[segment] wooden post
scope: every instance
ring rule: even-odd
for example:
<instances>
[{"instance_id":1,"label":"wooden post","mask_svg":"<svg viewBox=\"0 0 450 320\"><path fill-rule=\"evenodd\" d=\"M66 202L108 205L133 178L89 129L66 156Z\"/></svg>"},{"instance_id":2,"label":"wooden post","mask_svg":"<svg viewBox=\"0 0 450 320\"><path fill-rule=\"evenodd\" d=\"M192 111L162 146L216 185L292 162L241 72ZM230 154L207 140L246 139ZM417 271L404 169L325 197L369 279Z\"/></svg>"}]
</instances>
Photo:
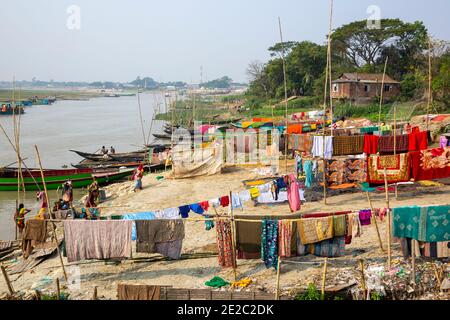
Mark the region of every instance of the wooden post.
<instances>
[{"instance_id":1,"label":"wooden post","mask_svg":"<svg viewBox=\"0 0 450 320\"><path fill-rule=\"evenodd\" d=\"M56 282L57 294L57 300L60 300L61 295L60 286L59 278L56 278Z\"/></svg>"},{"instance_id":2,"label":"wooden post","mask_svg":"<svg viewBox=\"0 0 450 320\"><path fill-rule=\"evenodd\" d=\"M4 278L8 288L8 290L11 296L15 293L9 278L5 268L2 264L0 267Z\"/></svg>"},{"instance_id":3,"label":"wooden post","mask_svg":"<svg viewBox=\"0 0 450 320\"><path fill-rule=\"evenodd\" d=\"M371 212L372 218L374 221L377 233L378 238L381 251L384 252L384 248L383 247L382 242L378 225L374 212L374 210L371 199L369 192L366 192L370 208L371 208Z\"/></svg>"},{"instance_id":4,"label":"wooden post","mask_svg":"<svg viewBox=\"0 0 450 320\"><path fill-rule=\"evenodd\" d=\"M279 300L280 296L280 274L281 262L281 258L282 257L278 256L277 269L276 290L275 300Z\"/></svg>"},{"instance_id":5,"label":"wooden post","mask_svg":"<svg viewBox=\"0 0 450 320\"><path fill-rule=\"evenodd\" d=\"M389 271L391 268L391 216L389 200L388 188L387 177L387 172L385 167L384 170L385 190L386 203L387 213L387 220L388 226L387 230L388 236L387 234L388 242L387 246L388 256L388 265Z\"/></svg>"},{"instance_id":6,"label":"wooden post","mask_svg":"<svg viewBox=\"0 0 450 320\"><path fill-rule=\"evenodd\" d=\"M324 298L325 294L326 275L327 271L327 262L328 258L326 256L324 263L322 277L322 285L321 290L322 298Z\"/></svg>"},{"instance_id":7,"label":"wooden post","mask_svg":"<svg viewBox=\"0 0 450 320\"><path fill-rule=\"evenodd\" d=\"M429 37L428 39L429 52L428 57L428 67L429 71L428 78L428 96L427 109L426 128L427 132L429 129L429 116L430 108L432 101L432 68L431 64L432 62L431 58L432 52L431 44L431 40Z\"/></svg>"},{"instance_id":8,"label":"wooden post","mask_svg":"<svg viewBox=\"0 0 450 320\"><path fill-rule=\"evenodd\" d=\"M232 191L230 191L229 194L229 202L231 217L231 221L232 241L232 248L233 266L234 280L236 283L237 279L237 273L236 269L237 267L236 248L235 229L236 228L235 223L233 210L232 203Z\"/></svg>"},{"instance_id":9,"label":"wooden post","mask_svg":"<svg viewBox=\"0 0 450 320\"><path fill-rule=\"evenodd\" d=\"M411 239L411 262L412 266L411 279L411 283L416 284L416 272L415 257L416 241L415 239Z\"/></svg>"},{"instance_id":10,"label":"wooden post","mask_svg":"<svg viewBox=\"0 0 450 320\"><path fill-rule=\"evenodd\" d=\"M40 157L39 151L37 146L35 144L35 148L37 156L41 174L42 183L44 187L44 190L49 213L50 213L50 201L49 201L47 189L44 175ZM56 232L55 223L51 222L52 229L54 234L54 238L56 243L56 248L59 256L61 267L66 281L67 283L68 279L64 265L61 252L59 247L58 240Z\"/></svg>"},{"instance_id":11,"label":"wooden post","mask_svg":"<svg viewBox=\"0 0 450 320\"><path fill-rule=\"evenodd\" d=\"M97 286L94 286L93 300L98 300L98 297Z\"/></svg>"},{"instance_id":12,"label":"wooden post","mask_svg":"<svg viewBox=\"0 0 450 320\"><path fill-rule=\"evenodd\" d=\"M367 292L365 279L364 268L364 262L361 258L359 261L361 274L362 283L362 287L364 300L367 300Z\"/></svg>"},{"instance_id":13,"label":"wooden post","mask_svg":"<svg viewBox=\"0 0 450 320\"><path fill-rule=\"evenodd\" d=\"M287 162L288 139L288 133L287 135L288 127L288 105L287 82L286 71L285 54L285 50L283 44L283 38L282 34L281 21L280 17L278 17L279 27L280 38L282 47L282 52L281 56L283 71L284 85L285 101L285 124L286 128L285 135L285 171L286 175L288 173Z\"/></svg>"}]
</instances>

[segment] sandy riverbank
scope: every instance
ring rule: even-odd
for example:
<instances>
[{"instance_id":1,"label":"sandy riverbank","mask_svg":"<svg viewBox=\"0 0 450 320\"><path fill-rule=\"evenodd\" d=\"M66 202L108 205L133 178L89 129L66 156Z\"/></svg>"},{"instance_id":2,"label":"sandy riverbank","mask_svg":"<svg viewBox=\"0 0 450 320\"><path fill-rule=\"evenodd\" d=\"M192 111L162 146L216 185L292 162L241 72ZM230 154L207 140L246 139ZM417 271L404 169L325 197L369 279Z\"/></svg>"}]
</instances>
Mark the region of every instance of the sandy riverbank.
<instances>
[{"instance_id":1,"label":"sandy riverbank","mask_svg":"<svg viewBox=\"0 0 450 320\"><path fill-rule=\"evenodd\" d=\"M98 296L102 299L116 299L117 284L122 283L166 285L178 288L206 288L204 282L217 275L229 281L233 281L233 273L231 269L222 269L218 266L216 257L189 259L190 260L149 262L142 260L127 260L115 266L104 262L88 261L67 267L70 275L79 274L81 282L79 288L68 288L72 299L91 299L95 285L98 287ZM158 181L155 176L167 174L149 174L143 178L144 191L133 193L131 181L112 185L106 188L108 200L101 205L112 207L103 210L102 214L110 215L130 212L151 211L206 200L227 194L230 190L237 191L245 189L241 181L260 177L249 169L232 168L219 175L178 180L167 178ZM327 286L359 281L358 259L365 259L367 263L382 264L386 262L386 254L380 251L375 226L363 227L363 236L353 239L352 243L346 246L346 253L344 257L329 259ZM56 255L24 274L11 276L13 286L16 291L31 292L36 288L49 291L55 291L54 281L58 276L65 285L58 258ZM284 294L297 287L305 287L312 281L319 287L321 282L321 264L285 264L282 268L280 285ZM272 269L266 269L261 260L238 260L238 278L249 277L255 281L247 289L274 292L276 283L276 272ZM307 203L300 209L304 213L363 209L368 207L366 195L359 193L351 193L328 198L328 204L324 206L323 201ZM183 243L183 253L208 252L215 252L215 229L206 232L204 222L186 222L186 237ZM414 191L399 192L399 200L391 199L391 207L407 205L444 204L450 192L450 186L429 188L420 188ZM244 214L289 214L288 205L268 206L254 206L249 202L245 207ZM376 208L385 206L384 193L373 194L373 203ZM291 260L303 262L322 262L324 259L309 255L304 257L296 257ZM399 244L393 244L393 261L402 260ZM378 221L383 242L387 240L386 231L386 223ZM7 291L4 281L0 281L0 294ZM7 261L4 265L13 265L13 261ZM20 252L17 252L17 260L21 261ZM132 254L137 258L146 256Z\"/></svg>"}]
</instances>

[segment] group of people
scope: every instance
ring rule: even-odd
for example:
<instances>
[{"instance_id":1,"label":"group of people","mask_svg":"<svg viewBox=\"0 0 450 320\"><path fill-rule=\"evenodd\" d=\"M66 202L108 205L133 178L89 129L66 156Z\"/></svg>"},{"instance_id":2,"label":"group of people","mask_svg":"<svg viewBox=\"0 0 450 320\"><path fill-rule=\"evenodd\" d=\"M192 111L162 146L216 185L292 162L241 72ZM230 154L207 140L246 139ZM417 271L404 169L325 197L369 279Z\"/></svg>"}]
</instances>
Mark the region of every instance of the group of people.
<instances>
[{"instance_id":1,"label":"group of people","mask_svg":"<svg viewBox=\"0 0 450 320\"><path fill-rule=\"evenodd\" d=\"M115 154L116 152L114 147L112 146L111 146L109 151L107 150L105 146L102 146L101 152L103 155L107 155L108 153L109 152L111 154Z\"/></svg>"}]
</instances>

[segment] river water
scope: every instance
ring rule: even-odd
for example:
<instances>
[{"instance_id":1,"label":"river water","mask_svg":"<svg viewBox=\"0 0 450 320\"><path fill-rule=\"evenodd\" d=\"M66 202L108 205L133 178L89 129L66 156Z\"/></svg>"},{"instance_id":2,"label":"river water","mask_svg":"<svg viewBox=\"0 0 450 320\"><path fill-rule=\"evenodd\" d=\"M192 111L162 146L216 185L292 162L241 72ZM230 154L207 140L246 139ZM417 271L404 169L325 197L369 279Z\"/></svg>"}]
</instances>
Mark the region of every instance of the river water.
<instances>
[{"instance_id":1,"label":"river water","mask_svg":"<svg viewBox=\"0 0 450 320\"><path fill-rule=\"evenodd\" d=\"M124 152L136 150L143 146L144 135L146 139L150 128L152 133L162 132L163 121L151 121L154 112L165 111L164 96L160 93L141 93L139 97L144 127L143 134L139 114L138 96L131 96L104 98L95 98L85 101L74 101L70 100L58 101L51 105L25 107L25 114L21 115L20 141L22 158L28 158L25 162L29 168L38 166L34 145L38 146L43 168L57 169L66 164L71 169L71 163L75 164L83 159L68 149L72 149L94 153L104 145L108 148L113 145L117 152ZM17 192L0 192L0 240L10 240L15 237L13 217ZM5 136L1 132L0 139L0 167L16 161L16 155ZM21 193L25 206L33 211L29 215L37 214L39 204L36 200L34 192ZM11 140L14 140L12 116L0 116L0 122L7 132ZM49 198L54 199L60 196L54 191L49 191ZM75 191L73 199L78 200L82 195L82 191ZM150 142L153 140L150 134Z\"/></svg>"}]
</instances>

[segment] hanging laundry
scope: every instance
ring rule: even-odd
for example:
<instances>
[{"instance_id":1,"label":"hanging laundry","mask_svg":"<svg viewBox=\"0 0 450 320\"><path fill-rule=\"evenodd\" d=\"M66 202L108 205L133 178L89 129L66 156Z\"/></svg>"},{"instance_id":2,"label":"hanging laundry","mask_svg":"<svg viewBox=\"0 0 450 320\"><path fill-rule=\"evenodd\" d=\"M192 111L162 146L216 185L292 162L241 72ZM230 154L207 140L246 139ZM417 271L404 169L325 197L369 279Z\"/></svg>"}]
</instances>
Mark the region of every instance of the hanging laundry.
<instances>
[{"instance_id":1,"label":"hanging laundry","mask_svg":"<svg viewBox=\"0 0 450 320\"><path fill-rule=\"evenodd\" d=\"M198 214L202 214L204 213L204 209L202 207L199 203L194 203L196 204L190 204L189 206L190 210L191 210L196 213Z\"/></svg>"},{"instance_id":2,"label":"hanging laundry","mask_svg":"<svg viewBox=\"0 0 450 320\"><path fill-rule=\"evenodd\" d=\"M267 269L273 267L277 270L278 256L278 220L262 220L261 247L261 258L264 262Z\"/></svg>"},{"instance_id":3,"label":"hanging laundry","mask_svg":"<svg viewBox=\"0 0 450 320\"><path fill-rule=\"evenodd\" d=\"M231 225L231 221L222 220L218 220L216 230L217 237L218 259L219 265L223 267L231 267L236 266L236 261L234 256L233 258L232 238Z\"/></svg>"},{"instance_id":4,"label":"hanging laundry","mask_svg":"<svg viewBox=\"0 0 450 320\"><path fill-rule=\"evenodd\" d=\"M259 190L257 187L253 187L249 189L250 194L251 198L256 198L260 195L260 191Z\"/></svg>"},{"instance_id":5,"label":"hanging laundry","mask_svg":"<svg viewBox=\"0 0 450 320\"><path fill-rule=\"evenodd\" d=\"M33 252L33 248L35 243L42 243L46 241L47 235L47 220L30 219L26 221L26 222L22 238L22 248L24 259L27 259L32 252Z\"/></svg>"},{"instance_id":6,"label":"hanging laundry","mask_svg":"<svg viewBox=\"0 0 450 320\"><path fill-rule=\"evenodd\" d=\"M291 252L292 248L291 244L292 238L292 234L293 224L291 221L287 221L279 220L278 223L278 231L279 247L278 251L280 257L291 257Z\"/></svg>"},{"instance_id":7,"label":"hanging laundry","mask_svg":"<svg viewBox=\"0 0 450 320\"><path fill-rule=\"evenodd\" d=\"M337 216L333 216L333 235L334 237L339 236L346 236L347 234L347 215L335 215Z\"/></svg>"},{"instance_id":8,"label":"hanging laundry","mask_svg":"<svg viewBox=\"0 0 450 320\"><path fill-rule=\"evenodd\" d=\"M238 251L238 259L259 259L261 256L261 238L262 226L261 222L236 221L236 247Z\"/></svg>"},{"instance_id":9,"label":"hanging laundry","mask_svg":"<svg viewBox=\"0 0 450 320\"><path fill-rule=\"evenodd\" d=\"M136 232L136 226L134 220L152 220L156 218L155 214L152 212L140 212L142 213L125 214L121 216L122 221L123 220L132 220L132 240L136 242L137 237Z\"/></svg>"},{"instance_id":10,"label":"hanging laundry","mask_svg":"<svg viewBox=\"0 0 450 320\"><path fill-rule=\"evenodd\" d=\"M386 168L386 176L389 183L404 182L409 181L409 161L408 154L403 153L403 154L381 156L373 155L368 157L367 162L368 160L367 168L368 182L374 184L384 184L384 168Z\"/></svg>"},{"instance_id":11,"label":"hanging laundry","mask_svg":"<svg viewBox=\"0 0 450 320\"><path fill-rule=\"evenodd\" d=\"M190 209L189 205L184 205L179 207L179 212L182 218L187 218L189 217L189 213L191 209Z\"/></svg>"},{"instance_id":12,"label":"hanging laundry","mask_svg":"<svg viewBox=\"0 0 450 320\"><path fill-rule=\"evenodd\" d=\"M371 133L375 132L379 130L379 127L377 126L370 126L368 127L361 127L360 129L360 133Z\"/></svg>"},{"instance_id":13,"label":"hanging laundry","mask_svg":"<svg viewBox=\"0 0 450 320\"><path fill-rule=\"evenodd\" d=\"M450 241L450 206L447 205L443 206L432 206L420 207L416 206L393 208L393 233L395 237L402 238L410 238L421 241L428 242L435 242Z\"/></svg>"},{"instance_id":14,"label":"hanging laundry","mask_svg":"<svg viewBox=\"0 0 450 320\"><path fill-rule=\"evenodd\" d=\"M257 204L268 204L283 203L287 201L288 201L287 192L288 191L281 191L278 195L277 199L275 199L272 193L273 192L268 192L260 194L255 200Z\"/></svg>"},{"instance_id":15,"label":"hanging laundry","mask_svg":"<svg viewBox=\"0 0 450 320\"><path fill-rule=\"evenodd\" d=\"M394 137L393 135L385 136L381 136L379 139L379 145L378 147L380 154L390 154L394 153L394 139L395 141L395 150L397 153L408 152L409 146L409 135L404 134L406 135L398 135Z\"/></svg>"},{"instance_id":16,"label":"hanging laundry","mask_svg":"<svg viewBox=\"0 0 450 320\"><path fill-rule=\"evenodd\" d=\"M295 156L294 160L295 168L295 172L297 176L303 173L303 171L302 158L300 154L296 153Z\"/></svg>"},{"instance_id":17,"label":"hanging laundry","mask_svg":"<svg viewBox=\"0 0 450 320\"><path fill-rule=\"evenodd\" d=\"M301 209L301 205L299 189L299 185L296 179L294 174L290 174L288 177L289 185L287 191L287 195L291 212L295 212Z\"/></svg>"},{"instance_id":18,"label":"hanging laundry","mask_svg":"<svg viewBox=\"0 0 450 320\"><path fill-rule=\"evenodd\" d=\"M166 219L178 219L180 214L179 212L179 208L177 207L173 208L167 208L162 210L162 214L161 218Z\"/></svg>"},{"instance_id":19,"label":"hanging laundry","mask_svg":"<svg viewBox=\"0 0 450 320\"><path fill-rule=\"evenodd\" d=\"M221 203L220 205L220 201L219 198L213 198L215 199L210 199L209 202L212 207L216 208L220 207Z\"/></svg>"},{"instance_id":20,"label":"hanging laundry","mask_svg":"<svg viewBox=\"0 0 450 320\"><path fill-rule=\"evenodd\" d=\"M409 139L408 137L409 142L409 146L408 150L411 151L417 151L424 150L428 148L428 142L427 131L417 132L417 131L409 134Z\"/></svg>"},{"instance_id":21,"label":"hanging laundry","mask_svg":"<svg viewBox=\"0 0 450 320\"><path fill-rule=\"evenodd\" d=\"M267 192L271 191L270 190L270 183L265 183L265 184L257 186L258 189L260 193Z\"/></svg>"},{"instance_id":22,"label":"hanging laundry","mask_svg":"<svg viewBox=\"0 0 450 320\"><path fill-rule=\"evenodd\" d=\"M359 218L361 226L370 225L371 223L371 217L372 213L371 210L360 210L359 213Z\"/></svg>"},{"instance_id":23,"label":"hanging laundry","mask_svg":"<svg viewBox=\"0 0 450 320\"><path fill-rule=\"evenodd\" d=\"M252 282L253 281L249 278L245 278L238 281L231 283L231 287L234 288L245 288L249 286Z\"/></svg>"},{"instance_id":24,"label":"hanging laundry","mask_svg":"<svg viewBox=\"0 0 450 320\"><path fill-rule=\"evenodd\" d=\"M287 131L288 134L301 134L302 132L302 128L303 128L302 124L288 124Z\"/></svg>"},{"instance_id":25,"label":"hanging laundry","mask_svg":"<svg viewBox=\"0 0 450 320\"><path fill-rule=\"evenodd\" d=\"M450 241L445 241L443 242L419 242L419 246L415 245L415 257L420 257L418 256L433 258L448 258L450 255ZM407 259L411 256L412 248L412 238L400 238L401 250L405 259Z\"/></svg>"},{"instance_id":26,"label":"hanging laundry","mask_svg":"<svg viewBox=\"0 0 450 320\"><path fill-rule=\"evenodd\" d=\"M160 294L161 288L160 286L140 285L118 284L117 295L118 293L118 300L160 300Z\"/></svg>"},{"instance_id":27,"label":"hanging laundry","mask_svg":"<svg viewBox=\"0 0 450 320\"><path fill-rule=\"evenodd\" d=\"M364 135L354 135L352 136L337 136L333 137L333 156L352 155L356 155L364 153Z\"/></svg>"},{"instance_id":28,"label":"hanging laundry","mask_svg":"<svg viewBox=\"0 0 450 320\"><path fill-rule=\"evenodd\" d=\"M414 152L409 152L409 157L411 164L411 174L413 179L417 181L424 180L430 180L450 177L450 146L445 148L438 148L430 149Z\"/></svg>"},{"instance_id":29,"label":"hanging laundry","mask_svg":"<svg viewBox=\"0 0 450 320\"><path fill-rule=\"evenodd\" d=\"M179 259L181 255L182 244L185 234L184 222L180 219L176 220L169 219L167 220L140 220L136 221L137 237L136 251L144 253L159 253L167 257L174 259Z\"/></svg>"},{"instance_id":30,"label":"hanging laundry","mask_svg":"<svg viewBox=\"0 0 450 320\"><path fill-rule=\"evenodd\" d=\"M230 200L228 195L226 196L224 196L220 197L220 203L222 207L227 207L229 206L229 202Z\"/></svg>"},{"instance_id":31,"label":"hanging laundry","mask_svg":"<svg viewBox=\"0 0 450 320\"><path fill-rule=\"evenodd\" d=\"M307 152L310 153L313 145L313 136L309 134L289 134L288 139L288 149L291 150L295 150L303 152Z\"/></svg>"},{"instance_id":32,"label":"hanging laundry","mask_svg":"<svg viewBox=\"0 0 450 320\"><path fill-rule=\"evenodd\" d=\"M364 135L364 153L368 154L366 155L377 154L378 152L379 136L375 135L366 135L368 134Z\"/></svg>"},{"instance_id":33,"label":"hanging laundry","mask_svg":"<svg viewBox=\"0 0 450 320\"><path fill-rule=\"evenodd\" d=\"M313 156L316 157L322 158L329 159L332 157L333 151L333 138L330 136L325 136L325 144L324 143L324 136L314 136L313 143L312 151L311 151ZM324 145L325 145L325 149L324 150Z\"/></svg>"},{"instance_id":34,"label":"hanging laundry","mask_svg":"<svg viewBox=\"0 0 450 320\"><path fill-rule=\"evenodd\" d=\"M239 194L233 192L232 195L231 200L231 204L233 209L240 208L242 209L243 208L243 204L239 196Z\"/></svg>"},{"instance_id":35,"label":"hanging laundry","mask_svg":"<svg viewBox=\"0 0 450 320\"><path fill-rule=\"evenodd\" d=\"M98 220L94 221L84 220L65 220L64 225L65 243L68 262L72 262L84 260L95 259L101 260L105 259L126 258L131 258L131 243L132 221L126 220Z\"/></svg>"},{"instance_id":36,"label":"hanging laundry","mask_svg":"<svg viewBox=\"0 0 450 320\"><path fill-rule=\"evenodd\" d=\"M353 224L351 220L351 216L348 214L345 215L346 221L346 229L345 244L351 244L352 238L352 230Z\"/></svg>"},{"instance_id":37,"label":"hanging laundry","mask_svg":"<svg viewBox=\"0 0 450 320\"><path fill-rule=\"evenodd\" d=\"M249 190L244 190L239 192L239 198L242 204L243 203L247 201L251 200L251 196Z\"/></svg>"},{"instance_id":38,"label":"hanging laundry","mask_svg":"<svg viewBox=\"0 0 450 320\"><path fill-rule=\"evenodd\" d=\"M212 220L205 220L205 230L208 231L215 227L214 221ZM204 216L206 219L211 218L211 216L206 215Z\"/></svg>"},{"instance_id":39,"label":"hanging laundry","mask_svg":"<svg viewBox=\"0 0 450 320\"><path fill-rule=\"evenodd\" d=\"M203 201L198 204L202 207L202 208L204 211L208 211L209 206L209 202L207 201Z\"/></svg>"},{"instance_id":40,"label":"hanging laundry","mask_svg":"<svg viewBox=\"0 0 450 320\"><path fill-rule=\"evenodd\" d=\"M327 240L322 241L315 243L304 245L299 242L297 251L298 255L303 255L310 254L321 257L339 257L345 255L345 237L334 237L334 238Z\"/></svg>"},{"instance_id":41,"label":"hanging laundry","mask_svg":"<svg viewBox=\"0 0 450 320\"><path fill-rule=\"evenodd\" d=\"M449 140L446 136L442 135L440 136L440 140L439 144L440 148L444 148L448 146L449 144ZM413 151L415 150L410 150Z\"/></svg>"},{"instance_id":42,"label":"hanging laundry","mask_svg":"<svg viewBox=\"0 0 450 320\"><path fill-rule=\"evenodd\" d=\"M313 179L313 162L310 160L306 160L304 163L305 177L306 175L305 183L305 187L307 188L311 188Z\"/></svg>"},{"instance_id":43,"label":"hanging laundry","mask_svg":"<svg viewBox=\"0 0 450 320\"><path fill-rule=\"evenodd\" d=\"M210 280L206 282L205 283L206 286L214 287L215 288L219 288L231 284L220 277L216 276Z\"/></svg>"},{"instance_id":44,"label":"hanging laundry","mask_svg":"<svg viewBox=\"0 0 450 320\"><path fill-rule=\"evenodd\" d=\"M333 236L333 216L318 218L312 218L302 219L297 222L297 231L303 245L313 243L332 238Z\"/></svg>"}]
</instances>

